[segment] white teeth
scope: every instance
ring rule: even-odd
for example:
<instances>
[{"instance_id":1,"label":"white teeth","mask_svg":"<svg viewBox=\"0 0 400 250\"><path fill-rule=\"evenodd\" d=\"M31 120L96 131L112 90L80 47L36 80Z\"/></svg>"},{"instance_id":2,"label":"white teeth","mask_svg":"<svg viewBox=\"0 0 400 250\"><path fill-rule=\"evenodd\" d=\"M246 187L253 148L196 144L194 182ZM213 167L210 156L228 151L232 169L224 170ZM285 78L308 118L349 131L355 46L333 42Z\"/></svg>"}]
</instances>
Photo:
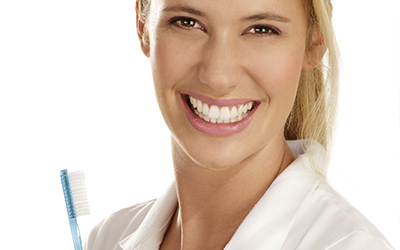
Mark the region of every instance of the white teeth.
<instances>
[{"instance_id":1,"label":"white teeth","mask_svg":"<svg viewBox=\"0 0 400 250\"><path fill-rule=\"evenodd\" d=\"M215 120L219 118L219 112L220 114L218 107L214 105L213 104L210 108L209 115L208 115L210 118L212 123L213 122L214 124L213 119L215 119Z\"/></svg>"},{"instance_id":2,"label":"white teeth","mask_svg":"<svg viewBox=\"0 0 400 250\"><path fill-rule=\"evenodd\" d=\"M250 112L253 106L254 102L252 101L245 104L242 104L238 106L235 105L230 107L226 106L221 107L214 105L210 105L206 103L201 102L201 101L189 96L189 100L193 108L194 113L202 119L208 122L215 123L232 123L237 122L245 118Z\"/></svg>"},{"instance_id":3,"label":"white teeth","mask_svg":"<svg viewBox=\"0 0 400 250\"><path fill-rule=\"evenodd\" d=\"M197 107L197 103L195 98L191 97L190 96L190 101L194 108L196 108Z\"/></svg>"},{"instance_id":4,"label":"white teeth","mask_svg":"<svg viewBox=\"0 0 400 250\"><path fill-rule=\"evenodd\" d=\"M200 112L202 112L203 108L202 102L199 100L197 100L197 110Z\"/></svg>"},{"instance_id":5,"label":"white teeth","mask_svg":"<svg viewBox=\"0 0 400 250\"><path fill-rule=\"evenodd\" d=\"M246 105L244 105L243 109L243 113L247 113L248 109L248 106Z\"/></svg>"},{"instance_id":6,"label":"white teeth","mask_svg":"<svg viewBox=\"0 0 400 250\"><path fill-rule=\"evenodd\" d=\"M230 117L231 117L230 112L228 107L222 107L220 110L220 119L224 121L227 120L225 121L229 121Z\"/></svg>"},{"instance_id":7,"label":"white teeth","mask_svg":"<svg viewBox=\"0 0 400 250\"><path fill-rule=\"evenodd\" d=\"M205 103L204 102L203 106L202 110L203 109L202 113L207 116L209 116L209 108L207 104Z\"/></svg>"},{"instance_id":8,"label":"white teeth","mask_svg":"<svg viewBox=\"0 0 400 250\"><path fill-rule=\"evenodd\" d=\"M232 118L232 119L236 117L237 115L237 110L236 106L234 106L231 111L230 114L230 118Z\"/></svg>"},{"instance_id":9,"label":"white teeth","mask_svg":"<svg viewBox=\"0 0 400 250\"><path fill-rule=\"evenodd\" d=\"M243 104L241 104L238 109L237 114L239 116L241 116L243 112Z\"/></svg>"}]
</instances>

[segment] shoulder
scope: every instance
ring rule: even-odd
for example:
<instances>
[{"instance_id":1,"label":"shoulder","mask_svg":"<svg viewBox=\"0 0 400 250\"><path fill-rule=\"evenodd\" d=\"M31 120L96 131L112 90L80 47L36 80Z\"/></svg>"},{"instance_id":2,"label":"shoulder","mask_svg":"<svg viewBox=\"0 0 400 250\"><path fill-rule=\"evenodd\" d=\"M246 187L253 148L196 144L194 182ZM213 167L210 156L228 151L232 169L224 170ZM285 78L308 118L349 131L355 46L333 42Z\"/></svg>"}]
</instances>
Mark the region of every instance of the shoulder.
<instances>
[{"instance_id":1,"label":"shoulder","mask_svg":"<svg viewBox=\"0 0 400 250\"><path fill-rule=\"evenodd\" d=\"M320 249L328 250L339 249L361 250L370 249L393 249L384 237L375 226L345 199L332 188L325 179L315 174L311 166L321 169L321 173L325 174L328 163L328 157L323 147L316 142L311 140L306 140L302 141L292 141L289 145L293 153L300 155L292 165L291 172L296 178L288 178L284 185L291 186L296 182L300 188L308 189L296 208L294 220L288 235L287 244L285 249L293 249L295 244L295 249L301 250Z\"/></svg>"},{"instance_id":2,"label":"shoulder","mask_svg":"<svg viewBox=\"0 0 400 250\"><path fill-rule=\"evenodd\" d=\"M373 233L363 230L357 230L347 234L331 243L328 247L324 248L327 250L340 250L344 249L357 250L395 250L389 244L381 235L377 235Z\"/></svg>"},{"instance_id":3,"label":"shoulder","mask_svg":"<svg viewBox=\"0 0 400 250\"><path fill-rule=\"evenodd\" d=\"M329 185L325 182L321 181L314 191L310 195L304 205L299 214L298 223L302 224L304 234L300 243L307 247L306 249L324 249L328 250L345 249L363 250L374 249L393 249L376 227L355 208L339 194Z\"/></svg>"},{"instance_id":4,"label":"shoulder","mask_svg":"<svg viewBox=\"0 0 400 250\"><path fill-rule=\"evenodd\" d=\"M150 209L156 200L152 200L147 202L128 207L118 211L112 214L101 221L93 228L86 242L85 250L117 250L119 242L136 231L139 227L146 216Z\"/></svg>"}]
</instances>

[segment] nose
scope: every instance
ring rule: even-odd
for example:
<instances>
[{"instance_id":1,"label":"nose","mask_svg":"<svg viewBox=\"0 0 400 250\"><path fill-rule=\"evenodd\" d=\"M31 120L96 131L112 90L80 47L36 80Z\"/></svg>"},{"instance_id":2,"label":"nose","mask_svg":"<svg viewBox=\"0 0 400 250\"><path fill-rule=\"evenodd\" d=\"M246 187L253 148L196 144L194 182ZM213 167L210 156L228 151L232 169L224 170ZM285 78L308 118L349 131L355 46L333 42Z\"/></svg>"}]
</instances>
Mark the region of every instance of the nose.
<instances>
[{"instance_id":1,"label":"nose","mask_svg":"<svg viewBox=\"0 0 400 250\"><path fill-rule=\"evenodd\" d=\"M199 74L200 82L206 85L219 94L225 94L231 91L241 82L243 74L240 65L238 47L236 41L225 34L225 35L210 37L209 39L203 48L202 59L199 66Z\"/></svg>"}]
</instances>

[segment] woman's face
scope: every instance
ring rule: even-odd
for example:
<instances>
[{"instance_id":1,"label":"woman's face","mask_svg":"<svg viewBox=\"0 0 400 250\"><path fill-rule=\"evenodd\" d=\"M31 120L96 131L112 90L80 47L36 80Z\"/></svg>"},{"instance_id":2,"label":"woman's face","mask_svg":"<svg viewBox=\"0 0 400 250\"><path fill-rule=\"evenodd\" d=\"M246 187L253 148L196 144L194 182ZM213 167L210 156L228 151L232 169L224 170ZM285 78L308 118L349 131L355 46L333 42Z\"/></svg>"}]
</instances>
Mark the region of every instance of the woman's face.
<instances>
[{"instance_id":1,"label":"woman's face","mask_svg":"<svg viewBox=\"0 0 400 250\"><path fill-rule=\"evenodd\" d=\"M144 51L150 58L157 97L162 114L177 144L194 162L208 168L222 169L239 164L249 157L264 152L266 148L272 149L284 140L283 127L293 104L302 68L306 67L308 61L305 55L306 39L306 19L301 0L152 0L148 23L149 33L149 47L145 47Z\"/></svg>"}]
</instances>

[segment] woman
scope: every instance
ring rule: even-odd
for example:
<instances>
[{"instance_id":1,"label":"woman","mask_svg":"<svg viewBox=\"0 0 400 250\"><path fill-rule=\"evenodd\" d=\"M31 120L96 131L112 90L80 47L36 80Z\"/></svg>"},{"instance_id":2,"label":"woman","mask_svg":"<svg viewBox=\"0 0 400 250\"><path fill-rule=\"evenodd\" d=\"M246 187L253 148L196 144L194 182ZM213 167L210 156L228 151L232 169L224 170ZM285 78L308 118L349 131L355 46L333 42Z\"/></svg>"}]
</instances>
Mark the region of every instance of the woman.
<instances>
[{"instance_id":1,"label":"woman","mask_svg":"<svg viewBox=\"0 0 400 250\"><path fill-rule=\"evenodd\" d=\"M158 199L119 211L103 221L91 232L87 250L113 249L319 249L392 249L382 235L357 211L331 189L324 178L332 124L334 117L337 83L336 50L330 18L332 8L327 0L250 0L246 1L180 0L138 0L137 5L137 27L143 53L150 58L157 98L161 112L171 132L174 168L176 181L164 195ZM321 61L328 50L326 64Z\"/></svg>"}]
</instances>

